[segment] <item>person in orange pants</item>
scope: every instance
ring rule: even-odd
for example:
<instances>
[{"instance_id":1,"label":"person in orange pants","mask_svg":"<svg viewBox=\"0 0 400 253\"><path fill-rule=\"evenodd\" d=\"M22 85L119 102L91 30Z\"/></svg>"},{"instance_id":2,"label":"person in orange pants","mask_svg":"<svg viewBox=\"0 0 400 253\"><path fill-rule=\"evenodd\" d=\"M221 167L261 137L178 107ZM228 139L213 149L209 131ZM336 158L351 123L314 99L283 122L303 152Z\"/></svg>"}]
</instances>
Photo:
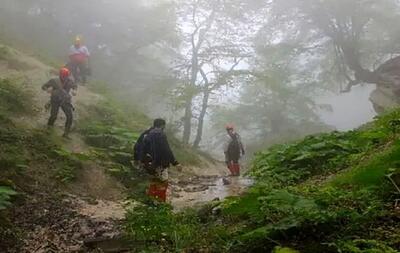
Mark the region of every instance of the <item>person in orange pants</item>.
<instances>
[{"instance_id":1,"label":"person in orange pants","mask_svg":"<svg viewBox=\"0 0 400 253\"><path fill-rule=\"evenodd\" d=\"M166 195L168 187L168 169L171 164L174 166L178 166L179 164L176 160L170 147L166 135L164 131L166 124L165 120L161 119L155 119L153 125L153 126L147 133L142 140L143 144L141 145L140 158L145 169L151 176L149 187L147 193L148 196L156 199L162 202L166 202Z\"/></svg>"},{"instance_id":2,"label":"person in orange pants","mask_svg":"<svg viewBox=\"0 0 400 253\"><path fill-rule=\"evenodd\" d=\"M225 161L228 168L232 176L239 176L240 174L240 167L239 160L241 156L245 154L245 152L240 136L236 131L235 133L234 126L231 124L227 124L229 125L226 125L227 136L227 140L225 142L224 147Z\"/></svg>"}]
</instances>

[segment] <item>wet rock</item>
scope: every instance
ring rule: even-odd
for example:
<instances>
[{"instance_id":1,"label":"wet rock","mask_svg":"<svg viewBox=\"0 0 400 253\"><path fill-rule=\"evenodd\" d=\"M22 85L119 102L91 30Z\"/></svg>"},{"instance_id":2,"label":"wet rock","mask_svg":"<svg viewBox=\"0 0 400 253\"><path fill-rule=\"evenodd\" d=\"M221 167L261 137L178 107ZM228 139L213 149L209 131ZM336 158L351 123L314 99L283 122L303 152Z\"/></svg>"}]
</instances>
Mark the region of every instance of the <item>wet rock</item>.
<instances>
[{"instance_id":1,"label":"wet rock","mask_svg":"<svg viewBox=\"0 0 400 253\"><path fill-rule=\"evenodd\" d=\"M173 188L173 191L176 192L182 192L182 189L180 188Z\"/></svg>"},{"instance_id":2,"label":"wet rock","mask_svg":"<svg viewBox=\"0 0 400 253\"><path fill-rule=\"evenodd\" d=\"M217 215L221 214L222 210L220 206L217 206L213 208L211 212L213 215Z\"/></svg>"},{"instance_id":3,"label":"wet rock","mask_svg":"<svg viewBox=\"0 0 400 253\"><path fill-rule=\"evenodd\" d=\"M190 184L190 181L186 180L179 180L178 183L179 186L186 186Z\"/></svg>"},{"instance_id":4,"label":"wet rock","mask_svg":"<svg viewBox=\"0 0 400 253\"><path fill-rule=\"evenodd\" d=\"M209 189L209 186L205 185L195 185L197 186L188 187L183 190L186 192L198 192L205 191Z\"/></svg>"},{"instance_id":5,"label":"wet rock","mask_svg":"<svg viewBox=\"0 0 400 253\"><path fill-rule=\"evenodd\" d=\"M182 196L177 193L173 192L171 195L172 198L181 198Z\"/></svg>"},{"instance_id":6,"label":"wet rock","mask_svg":"<svg viewBox=\"0 0 400 253\"><path fill-rule=\"evenodd\" d=\"M222 178L223 184L224 185L230 185L232 183L229 179L225 178Z\"/></svg>"},{"instance_id":7,"label":"wet rock","mask_svg":"<svg viewBox=\"0 0 400 253\"><path fill-rule=\"evenodd\" d=\"M203 179L209 180L216 179L220 176L216 175L204 175L206 176L201 176L202 180Z\"/></svg>"},{"instance_id":8,"label":"wet rock","mask_svg":"<svg viewBox=\"0 0 400 253\"><path fill-rule=\"evenodd\" d=\"M102 251L100 252L128 252L130 249L130 243L123 238L121 237L110 238L104 237L100 237L96 238L86 239L84 242L85 247L89 249L98 249Z\"/></svg>"}]
</instances>

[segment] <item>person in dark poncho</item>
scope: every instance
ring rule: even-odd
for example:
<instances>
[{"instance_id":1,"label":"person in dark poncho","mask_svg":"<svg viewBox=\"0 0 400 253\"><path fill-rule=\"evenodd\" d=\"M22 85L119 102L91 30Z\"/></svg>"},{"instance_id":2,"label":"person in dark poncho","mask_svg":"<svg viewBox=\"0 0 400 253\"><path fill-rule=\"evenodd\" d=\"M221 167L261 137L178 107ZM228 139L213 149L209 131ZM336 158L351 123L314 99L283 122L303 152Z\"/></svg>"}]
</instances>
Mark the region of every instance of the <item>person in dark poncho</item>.
<instances>
[{"instance_id":1,"label":"person in dark poncho","mask_svg":"<svg viewBox=\"0 0 400 253\"><path fill-rule=\"evenodd\" d=\"M171 165L176 166L180 165L176 160L168 142L167 137L164 131L166 124L165 120L161 119L154 119L153 127L144 133L142 144L139 145L140 149L137 150L138 157L146 170L151 176L151 181L147 194L152 197L164 202L166 201L166 194L168 187L168 169Z\"/></svg>"}]
</instances>

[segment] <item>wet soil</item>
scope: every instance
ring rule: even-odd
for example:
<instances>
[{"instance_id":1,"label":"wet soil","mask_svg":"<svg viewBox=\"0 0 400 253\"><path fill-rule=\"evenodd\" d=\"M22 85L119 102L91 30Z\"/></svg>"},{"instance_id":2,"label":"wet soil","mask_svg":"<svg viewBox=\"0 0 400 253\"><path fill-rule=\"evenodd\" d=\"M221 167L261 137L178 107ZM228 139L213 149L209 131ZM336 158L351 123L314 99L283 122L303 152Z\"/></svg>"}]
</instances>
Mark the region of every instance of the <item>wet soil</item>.
<instances>
[{"instance_id":1,"label":"wet soil","mask_svg":"<svg viewBox=\"0 0 400 253\"><path fill-rule=\"evenodd\" d=\"M247 178L216 175L211 175L209 176L193 176L185 179L171 180L170 187L170 200L175 209L180 210L189 207L197 207L214 200L222 200L230 196L237 196L241 194L252 184L252 180Z\"/></svg>"}]
</instances>

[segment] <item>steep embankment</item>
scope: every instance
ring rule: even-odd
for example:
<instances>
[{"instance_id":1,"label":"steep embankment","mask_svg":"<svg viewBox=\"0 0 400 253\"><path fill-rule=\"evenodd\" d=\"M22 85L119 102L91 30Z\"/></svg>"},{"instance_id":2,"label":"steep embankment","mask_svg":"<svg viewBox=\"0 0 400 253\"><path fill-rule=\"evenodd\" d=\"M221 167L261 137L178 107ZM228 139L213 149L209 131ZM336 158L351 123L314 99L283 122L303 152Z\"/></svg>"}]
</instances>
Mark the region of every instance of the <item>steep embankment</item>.
<instances>
[{"instance_id":1,"label":"steep embankment","mask_svg":"<svg viewBox=\"0 0 400 253\"><path fill-rule=\"evenodd\" d=\"M72 140L67 142L58 137L62 130L64 118L61 112L54 132L45 129L48 113L44 111L44 104L48 102L50 96L41 90L40 86L56 73L55 70L28 56L8 47L0 46L0 55L1 139L1 159L0 186L8 190L12 188L18 193L15 205L1 216L7 220L3 220L2 239L0 245L2 251L26 252L71 251L80 248L84 238L115 233L118 221L124 217L124 209L121 202L125 200L125 187L115 179L105 173L104 167L94 159L90 159L90 149L78 134L74 134ZM96 104L101 97L92 93L85 88L81 88L77 100L80 105ZM79 116L85 112L77 110Z\"/></svg>"}]
</instances>

